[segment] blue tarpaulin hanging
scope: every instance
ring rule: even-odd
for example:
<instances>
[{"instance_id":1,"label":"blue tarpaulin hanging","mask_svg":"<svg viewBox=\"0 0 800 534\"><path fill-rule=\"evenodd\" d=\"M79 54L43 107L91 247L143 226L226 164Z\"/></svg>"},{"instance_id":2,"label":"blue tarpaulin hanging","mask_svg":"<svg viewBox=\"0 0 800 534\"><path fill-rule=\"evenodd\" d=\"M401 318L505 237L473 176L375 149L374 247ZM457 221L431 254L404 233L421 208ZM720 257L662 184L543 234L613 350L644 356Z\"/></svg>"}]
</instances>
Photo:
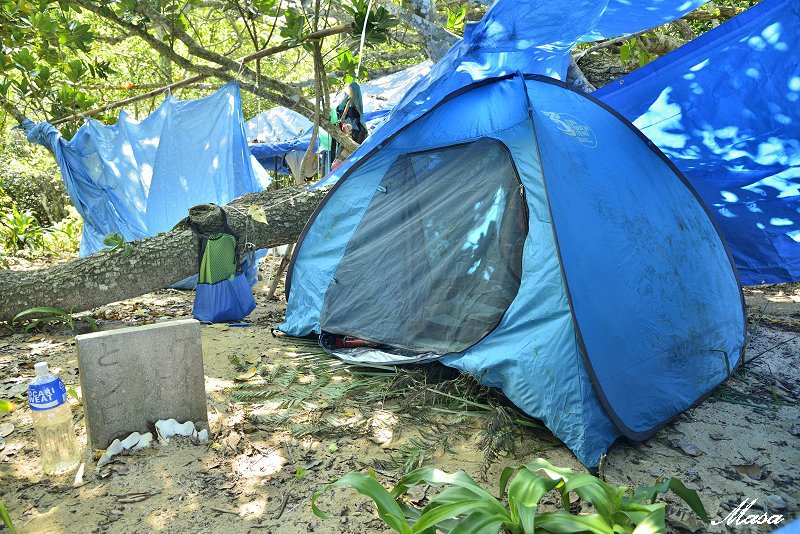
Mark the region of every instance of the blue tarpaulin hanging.
<instances>
[{"instance_id":1,"label":"blue tarpaulin hanging","mask_svg":"<svg viewBox=\"0 0 800 534\"><path fill-rule=\"evenodd\" d=\"M69 142L51 124L26 121L21 125L30 140L51 149L59 165L70 199L84 220L80 255L85 256L105 248L102 242L105 235L116 231L128 241L145 238L169 230L186 215L190 206L206 203L225 204L247 193L261 191L268 183L268 176L250 155L245 138L239 88L236 83L229 83L210 96L198 100L182 101L170 96L149 116L138 123L122 110L116 124L107 126L89 118Z\"/></svg>"},{"instance_id":2,"label":"blue tarpaulin hanging","mask_svg":"<svg viewBox=\"0 0 800 534\"><path fill-rule=\"evenodd\" d=\"M671 53L596 91L594 95L618 110L665 152L690 180L712 212L730 247L744 285L800 281L800 53L800 0L766 0Z\"/></svg>"},{"instance_id":3,"label":"blue tarpaulin hanging","mask_svg":"<svg viewBox=\"0 0 800 534\"><path fill-rule=\"evenodd\" d=\"M429 74L415 84L393 110L387 122L377 133L370 136L358 150L320 182L319 186L333 184L358 159L380 144L405 124L423 114L448 94L479 80L517 72L544 75L559 79L565 79L571 49L577 43L618 36L661 25L678 18L702 4L703 0L668 1L664 0L532 0L497 0L478 23L467 25L463 36L431 70Z\"/></svg>"},{"instance_id":4,"label":"blue tarpaulin hanging","mask_svg":"<svg viewBox=\"0 0 800 534\"><path fill-rule=\"evenodd\" d=\"M251 152L267 171L276 170L284 175L293 173L285 160L285 156L294 151L305 153L310 143L313 125L309 119L285 107L275 107L261 113L246 122L245 127ZM384 123L390 111L401 99L410 87L429 72L432 64L429 60L401 71L360 84L361 86L366 122L371 133ZM325 132L321 130L319 135L323 138L323 146L327 146L329 141ZM315 149L320 148L318 139Z\"/></svg>"}]
</instances>

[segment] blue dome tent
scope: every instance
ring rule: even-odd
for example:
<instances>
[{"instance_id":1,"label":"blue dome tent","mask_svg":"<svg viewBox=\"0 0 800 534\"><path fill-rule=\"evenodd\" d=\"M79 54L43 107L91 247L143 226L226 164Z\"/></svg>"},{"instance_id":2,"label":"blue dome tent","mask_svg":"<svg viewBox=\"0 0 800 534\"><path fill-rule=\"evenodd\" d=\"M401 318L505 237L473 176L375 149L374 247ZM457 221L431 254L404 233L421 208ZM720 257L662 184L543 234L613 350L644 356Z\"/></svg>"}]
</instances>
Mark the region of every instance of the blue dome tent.
<instances>
[{"instance_id":1,"label":"blue dome tent","mask_svg":"<svg viewBox=\"0 0 800 534\"><path fill-rule=\"evenodd\" d=\"M643 440L709 393L738 364L745 340L745 314L736 269L718 231L696 193L675 166L627 120L597 100L546 76L513 74L479 81L458 89L384 139L347 168L308 223L299 241L287 281L287 316L281 330L296 337L319 333L324 346L342 358L359 361L407 362L436 359L500 389L522 410L545 423L586 465L593 466L620 435ZM371 342L368 348L339 349L329 339L347 335Z\"/></svg>"}]
</instances>

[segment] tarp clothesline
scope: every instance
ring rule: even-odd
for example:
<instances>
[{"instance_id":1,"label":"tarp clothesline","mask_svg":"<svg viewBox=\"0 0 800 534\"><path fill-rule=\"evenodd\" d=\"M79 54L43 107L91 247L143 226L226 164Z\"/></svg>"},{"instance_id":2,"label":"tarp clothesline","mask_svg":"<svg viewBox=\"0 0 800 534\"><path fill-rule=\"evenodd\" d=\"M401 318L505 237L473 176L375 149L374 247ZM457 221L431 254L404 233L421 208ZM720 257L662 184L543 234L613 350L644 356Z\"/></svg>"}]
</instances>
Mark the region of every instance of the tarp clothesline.
<instances>
[{"instance_id":1,"label":"tarp clothesline","mask_svg":"<svg viewBox=\"0 0 800 534\"><path fill-rule=\"evenodd\" d=\"M107 126L89 118L70 141L66 141L52 124L27 121L21 124L29 140L51 149L59 166L71 201L85 221L79 255L85 256L105 248L103 241L105 235L116 231L128 241L142 239L169 230L187 214L188 208L196 204L213 203L223 205L247 193L262 191L269 183L269 176L249 153L244 132L239 86L230 82L211 95L198 100L182 101L170 96L151 114L140 122L135 121L125 111L121 111L116 124Z\"/></svg>"}]
</instances>

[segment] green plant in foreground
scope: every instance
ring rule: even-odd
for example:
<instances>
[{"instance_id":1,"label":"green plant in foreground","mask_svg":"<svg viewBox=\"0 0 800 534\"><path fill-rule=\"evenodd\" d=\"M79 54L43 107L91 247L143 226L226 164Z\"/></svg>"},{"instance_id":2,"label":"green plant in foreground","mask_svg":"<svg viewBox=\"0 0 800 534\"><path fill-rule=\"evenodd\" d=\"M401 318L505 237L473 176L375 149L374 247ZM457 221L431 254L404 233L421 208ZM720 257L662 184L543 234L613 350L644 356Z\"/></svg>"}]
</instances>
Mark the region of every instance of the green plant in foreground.
<instances>
[{"instance_id":1,"label":"green plant in foreground","mask_svg":"<svg viewBox=\"0 0 800 534\"><path fill-rule=\"evenodd\" d=\"M16 534L16 531L14 527L9 514L5 506L1 500L0 502L0 519L4 523L10 534Z\"/></svg>"},{"instance_id":2,"label":"green plant in foreground","mask_svg":"<svg viewBox=\"0 0 800 534\"><path fill-rule=\"evenodd\" d=\"M678 479L670 478L651 487L633 488L612 486L593 476L553 466L542 458L516 468L508 467L502 472L498 500L462 471L450 474L433 468L420 468L403 477L390 492L376 480L371 469L369 476L356 472L351 472L315 493L312 500L313 513L322 518L332 517L317 507L316 500L330 488L352 487L375 502L379 517L392 529L402 534L434 534L438 532L454 534L496 533L503 532L516 534L588 532L602 534L633 533L665 533L665 503L654 502L657 495L671 490L686 502L703 521L708 522L707 514L696 492L687 488ZM413 507L401 499L413 487L422 484L446 487L423 508ZM570 513L571 493L592 506L596 513L581 515ZM560 508L555 511L539 511L542 499L552 491L556 492Z\"/></svg>"},{"instance_id":3,"label":"green plant in foreground","mask_svg":"<svg viewBox=\"0 0 800 534\"><path fill-rule=\"evenodd\" d=\"M13 318L12 324L22 320L28 320L23 330L27 332L39 326L54 323L66 324L74 332L76 322L81 321L85 322L89 325L93 332L99 329L97 324L93 318L88 316L77 317L68 311L53 307L38 307L28 309L18 314Z\"/></svg>"}]
</instances>

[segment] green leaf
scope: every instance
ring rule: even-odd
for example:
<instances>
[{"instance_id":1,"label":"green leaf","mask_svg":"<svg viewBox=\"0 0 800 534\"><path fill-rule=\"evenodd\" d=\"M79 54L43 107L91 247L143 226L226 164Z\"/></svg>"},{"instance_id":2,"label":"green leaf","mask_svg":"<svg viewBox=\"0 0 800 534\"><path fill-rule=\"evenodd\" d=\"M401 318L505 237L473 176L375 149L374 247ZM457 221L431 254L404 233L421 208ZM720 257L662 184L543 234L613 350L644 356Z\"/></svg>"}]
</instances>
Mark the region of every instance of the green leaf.
<instances>
[{"instance_id":1,"label":"green leaf","mask_svg":"<svg viewBox=\"0 0 800 534\"><path fill-rule=\"evenodd\" d=\"M80 397L77 392L74 386L67 386L66 389L67 394L74 398L74 399L80 403L81 401Z\"/></svg>"},{"instance_id":2,"label":"green leaf","mask_svg":"<svg viewBox=\"0 0 800 534\"><path fill-rule=\"evenodd\" d=\"M0 399L0 413L13 412L18 406L14 403L8 400Z\"/></svg>"},{"instance_id":3,"label":"green leaf","mask_svg":"<svg viewBox=\"0 0 800 534\"><path fill-rule=\"evenodd\" d=\"M248 207L248 216L255 221L263 224L267 223L265 211L263 207L257 204L253 204Z\"/></svg>"},{"instance_id":4,"label":"green leaf","mask_svg":"<svg viewBox=\"0 0 800 534\"><path fill-rule=\"evenodd\" d=\"M17 66L26 72L35 70L37 63L37 59L33 56L28 48L24 48L12 54L12 59Z\"/></svg>"},{"instance_id":5,"label":"green leaf","mask_svg":"<svg viewBox=\"0 0 800 534\"><path fill-rule=\"evenodd\" d=\"M64 318L70 315L67 311L53 307L38 307L25 310L16 315L12 320L13 323L23 318L33 315L44 315L53 316L61 318Z\"/></svg>"},{"instance_id":6,"label":"green leaf","mask_svg":"<svg viewBox=\"0 0 800 534\"><path fill-rule=\"evenodd\" d=\"M513 475L517 472L519 468L515 467L508 466L504 468L501 474L499 488L499 498L502 499L505 497L506 489L509 481Z\"/></svg>"},{"instance_id":7,"label":"green leaf","mask_svg":"<svg viewBox=\"0 0 800 534\"><path fill-rule=\"evenodd\" d=\"M411 534L412 529L404 517L402 509L389 492L373 478L356 472L349 472L334 483L316 492L312 499L312 510L315 515L322 518L333 517L319 509L316 505L317 498L328 489L332 487L336 488L351 487L355 489L360 493L372 499L377 507L379 516L389 527L402 534Z\"/></svg>"},{"instance_id":8,"label":"green leaf","mask_svg":"<svg viewBox=\"0 0 800 534\"><path fill-rule=\"evenodd\" d=\"M113 232L105 235L103 239L103 245L114 248L119 248L125 241L124 237L117 232Z\"/></svg>"},{"instance_id":9,"label":"green leaf","mask_svg":"<svg viewBox=\"0 0 800 534\"><path fill-rule=\"evenodd\" d=\"M67 63L64 68L64 72L67 77L71 82L76 83L80 80L87 71L85 66L81 60L75 59Z\"/></svg>"},{"instance_id":10,"label":"green leaf","mask_svg":"<svg viewBox=\"0 0 800 534\"><path fill-rule=\"evenodd\" d=\"M703 504L696 491L688 488L677 478L673 477L669 479L669 489L676 495L689 505L690 507L705 523L709 523L709 518Z\"/></svg>"},{"instance_id":11,"label":"green leaf","mask_svg":"<svg viewBox=\"0 0 800 534\"><path fill-rule=\"evenodd\" d=\"M465 489L481 499L493 503L498 513L505 513L505 508L487 491L480 486L464 472L460 471L452 474L433 468L419 468L402 477L391 493L396 499L407 492L409 488L417 485L422 482L435 486L447 484Z\"/></svg>"},{"instance_id":12,"label":"green leaf","mask_svg":"<svg viewBox=\"0 0 800 534\"><path fill-rule=\"evenodd\" d=\"M537 528L546 531L557 534L572 534L578 532L589 532L595 534L614 534L612 526L607 523L599 514L587 515L573 515L563 510L554 512L549 512L540 514L536 517Z\"/></svg>"},{"instance_id":13,"label":"green leaf","mask_svg":"<svg viewBox=\"0 0 800 534\"><path fill-rule=\"evenodd\" d=\"M507 518L501 515L493 514L488 514L481 512L476 512L469 515L457 523L457 524L448 534L492 534L499 533L504 524L507 522Z\"/></svg>"},{"instance_id":14,"label":"green leaf","mask_svg":"<svg viewBox=\"0 0 800 534\"><path fill-rule=\"evenodd\" d=\"M417 533L421 532L441 522L471 512L478 511L492 515L493 509L490 504L477 499L472 500L460 501L435 507L422 514L418 521L413 526L412 532Z\"/></svg>"},{"instance_id":15,"label":"green leaf","mask_svg":"<svg viewBox=\"0 0 800 534\"><path fill-rule=\"evenodd\" d=\"M650 504L628 503L623 505L623 509L613 514L613 521L617 524L627 526L640 524L648 516L659 508L663 508L666 506L664 503Z\"/></svg>"},{"instance_id":16,"label":"green leaf","mask_svg":"<svg viewBox=\"0 0 800 534\"><path fill-rule=\"evenodd\" d=\"M509 498L509 505L512 509L512 515L518 517L524 531L533 533L537 508L542 497L558 485L559 480L546 479L536 475L531 471L526 469L520 471L510 484L508 492Z\"/></svg>"},{"instance_id":17,"label":"green leaf","mask_svg":"<svg viewBox=\"0 0 800 534\"><path fill-rule=\"evenodd\" d=\"M663 505L645 517L642 521L638 523L632 534L666 534L665 515L665 505Z\"/></svg>"},{"instance_id":18,"label":"green leaf","mask_svg":"<svg viewBox=\"0 0 800 534\"><path fill-rule=\"evenodd\" d=\"M619 509L622 503L613 488L596 477L586 474L575 474L566 482L562 491L565 493L574 492L584 500L590 502L595 508L606 520L610 522L612 514Z\"/></svg>"},{"instance_id":19,"label":"green leaf","mask_svg":"<svg viewBox=\"0 0 800 534\"><path fill-rule=\"evenodd\" d=\"M5 506L1 500L0 502L0 519L2 520L9 532L9 534L17 534L9 514Z\"/></svg>"},{"instance_id":20,"label":"green leaf","mask_svg":"<svg viewBox=\"0 0 800 534\"><path fill-rule=\"evenodd\" d=\"M86 323L90 325L92 332L96 332L100 329L97 323L93 317L87 316L86 317L82 317L81 320L85 321Z\"/></svg>"}]
</instances>

